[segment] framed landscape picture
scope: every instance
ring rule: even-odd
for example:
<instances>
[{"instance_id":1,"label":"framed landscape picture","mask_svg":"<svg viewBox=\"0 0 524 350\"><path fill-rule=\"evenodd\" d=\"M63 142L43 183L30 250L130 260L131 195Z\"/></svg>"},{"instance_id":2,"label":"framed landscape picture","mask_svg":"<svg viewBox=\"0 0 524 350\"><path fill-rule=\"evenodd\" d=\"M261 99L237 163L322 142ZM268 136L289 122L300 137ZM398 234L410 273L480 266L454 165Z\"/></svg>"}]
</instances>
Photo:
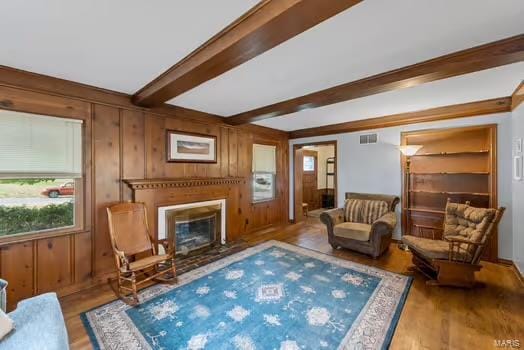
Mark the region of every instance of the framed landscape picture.
<instances>
[{"instance_id":1,"label":"framed landscape picture","mask_svg":"<svg viewBox=\"0 0 524 350\"><path fill-rule=\"evenodd\" d=\"M217 140L217 136L183 132L172 130L167 130L167 162L188 162L211 163L217 163L217 151L216 146Z\"/></svg>"}]
</instances>

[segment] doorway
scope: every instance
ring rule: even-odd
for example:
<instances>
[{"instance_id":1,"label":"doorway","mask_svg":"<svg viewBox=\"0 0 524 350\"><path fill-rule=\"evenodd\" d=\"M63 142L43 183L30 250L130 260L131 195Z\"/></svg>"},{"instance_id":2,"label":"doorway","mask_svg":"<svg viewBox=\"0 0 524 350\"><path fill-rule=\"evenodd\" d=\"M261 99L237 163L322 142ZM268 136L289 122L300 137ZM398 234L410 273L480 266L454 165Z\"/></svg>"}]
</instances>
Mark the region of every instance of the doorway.
<instances>
[{"instance_id":1,"label":"doorway","mask_svg":"<svg viewBox=\"0 0 524 350\"><path fill-rule=\"evenodd\" d=\"M299 222L308 217L319 217L322 212L334 208L337 202L336 198L337 176L337 164L336 160L337 150L337 141L327 141L325 142L298 144L294 144L293 149L294 155L293 159L294 193L293 199L294 217L294 222Z\"/></svg>"}]
</instances>

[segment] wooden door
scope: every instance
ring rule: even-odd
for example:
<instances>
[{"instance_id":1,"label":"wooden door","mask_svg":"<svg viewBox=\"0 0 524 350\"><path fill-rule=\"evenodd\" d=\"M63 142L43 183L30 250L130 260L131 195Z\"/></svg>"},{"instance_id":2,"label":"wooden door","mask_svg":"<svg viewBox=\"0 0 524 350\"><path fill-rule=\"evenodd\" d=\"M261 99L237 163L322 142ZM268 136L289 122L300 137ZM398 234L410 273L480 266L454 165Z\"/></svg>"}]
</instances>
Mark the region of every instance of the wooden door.
<instances>
[{"instance_id":1,"label":"wooden door","mask_svg":"<svg viewBox=\"0 0 524 350\"><path fill-rule=\"evenodd\" d=\"M318 190L318 152L308 150L304 150L303 153L304 158L303 165L302 192L303 190L303 203L308 203L308 209L312 210L320 208L320 194ZM306 170L305 166L307 165L312 166Z\"/></svg>"},{"instance_id":2,"label":"wooden door","mask_svg":"<svg viewBox=\"0 0 524 350\"><path fill-rule=\"evenodd\" d=\"M303 190L302 186L303 178L303 165L304 149L295 149L294 160L294 219L296 223L300 222L304 219L302 206L303 200Z\"/></svg>"}]
</instances>

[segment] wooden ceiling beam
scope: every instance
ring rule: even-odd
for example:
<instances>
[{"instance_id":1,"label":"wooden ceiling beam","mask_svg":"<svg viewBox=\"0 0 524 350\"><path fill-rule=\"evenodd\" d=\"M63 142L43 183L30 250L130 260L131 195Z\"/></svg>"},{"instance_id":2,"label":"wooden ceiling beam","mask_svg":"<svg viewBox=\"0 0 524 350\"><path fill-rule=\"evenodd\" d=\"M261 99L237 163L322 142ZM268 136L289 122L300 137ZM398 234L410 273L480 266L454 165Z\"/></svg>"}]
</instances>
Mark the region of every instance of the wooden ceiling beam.
<instances>
[{"instance_id":1,"label":"wooden ceiling beam","mask_svg":"<svg viewBox=\"0 0 524 350\"><path fill-rule=\"evenodd\" d=\"M132 100L135 104L148 107L161 104L207 81L212 79L311 28L329 18L357 4L363 0L338 0L334 1L316 0L264 0L244 15L165 72L136 93Z\"/></svg>"},{"instance_id":2,"label":"wooden ceiling beam","mask_svg":"<svg viewBox=\"0 0 524 350\"><path fill-rule=\"evenodd\" d=\"M513 63L524 61L524 34L516 36L450 54L409 66L344 84L267 106L241 113L225 119L227 123L234 125L249 123L294 113L306 108L315 108L394 90L415 86L434 81L470 73Z\"/></svg>"},{"instance_id":3,"label":"wooden ceiling beam","mask_svg":"<svg viewBox=\"0 0 524 350\"><path fill-rule=\"evenodd\" d=\"M511 111L512 98L509 96L498 98L434 108L423 110L373 118L342 123L335 124L312 128L297 130L290 132L290 138L293 139L326 135L352 132L420 123L445 120L466 117L505 112Z\"/></svg>"},{"instance_id":4,"label":"wooden ceiling beam","mask_svg":"<svg viewBox=\"0 0 524 350\"><path fill-rule=\"evenodd\" d=\"M524 79L518 86L514 92L511 97L512 99L512 104L511 109L513 110L517 108L520 104L524 102Z\"/></svg>"}]
</instances>

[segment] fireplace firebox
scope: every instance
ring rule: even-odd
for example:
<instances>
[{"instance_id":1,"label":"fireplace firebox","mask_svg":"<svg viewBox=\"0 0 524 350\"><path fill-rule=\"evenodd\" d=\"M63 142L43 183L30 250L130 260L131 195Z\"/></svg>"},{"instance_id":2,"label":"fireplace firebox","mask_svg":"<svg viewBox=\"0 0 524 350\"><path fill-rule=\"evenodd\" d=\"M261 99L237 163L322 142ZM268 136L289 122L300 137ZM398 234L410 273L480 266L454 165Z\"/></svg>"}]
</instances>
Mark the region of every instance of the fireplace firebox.
<instances>
[{"instance_id":1,"label":"fireplace firebox","mask_svg":"<svg viewBox=\"0 0 524 350\"><path fill-rule=\"evenodd\" d=\"M159 226L159 239L168 239L175 247L176 253L184 255L202 248L218 244L225 243L225 231L224 214L225 200L215 201L194 203L164 207L158 208Z\"/></svg>"}]
</instances>

